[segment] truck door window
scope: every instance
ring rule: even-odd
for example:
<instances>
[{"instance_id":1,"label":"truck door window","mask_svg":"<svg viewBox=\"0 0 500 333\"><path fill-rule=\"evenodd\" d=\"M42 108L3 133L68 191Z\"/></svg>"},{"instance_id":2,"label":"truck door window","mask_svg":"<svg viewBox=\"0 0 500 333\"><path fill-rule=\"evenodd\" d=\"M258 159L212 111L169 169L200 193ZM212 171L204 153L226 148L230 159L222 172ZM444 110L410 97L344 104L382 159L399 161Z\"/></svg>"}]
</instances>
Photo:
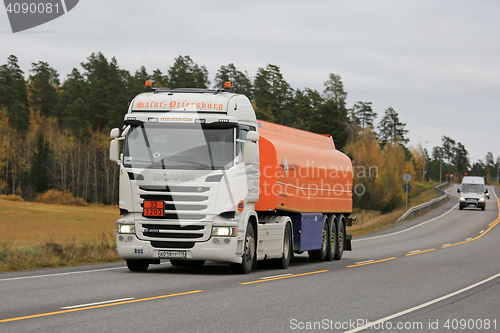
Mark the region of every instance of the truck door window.
<instances>
[{"instance_id":1,"label":"truck door window","mask_svg":"<svg viewBox=\"0 0 500 333\"><path fill-rule=\"evenodd\" d=\"M243 162L243 158L244 144L243 142L237 142L237 162L238 164ZM239 128L238 131L239 131L238 135L238 139L242 140L246 140L246 136L248 132L248 129L243 128Z\"/></svg>"}]
</instances>

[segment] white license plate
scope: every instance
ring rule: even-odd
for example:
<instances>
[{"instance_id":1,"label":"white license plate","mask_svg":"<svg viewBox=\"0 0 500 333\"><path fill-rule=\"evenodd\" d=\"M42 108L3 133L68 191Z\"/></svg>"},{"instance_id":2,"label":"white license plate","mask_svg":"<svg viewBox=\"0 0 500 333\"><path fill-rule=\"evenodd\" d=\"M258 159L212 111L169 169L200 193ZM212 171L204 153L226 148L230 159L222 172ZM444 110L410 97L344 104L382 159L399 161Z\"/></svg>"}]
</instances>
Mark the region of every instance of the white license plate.
<instances>
[{"instance_id":1,"label":"white license plate","mask_svg":"<svg viewBox=\"0 0 500 333\"><path fill-rule=\"evenodd\" d=\"M186 251L168 251L162 250L157 252L160 259L180 258L186 258Z\"/></svg>"}]
</instances>

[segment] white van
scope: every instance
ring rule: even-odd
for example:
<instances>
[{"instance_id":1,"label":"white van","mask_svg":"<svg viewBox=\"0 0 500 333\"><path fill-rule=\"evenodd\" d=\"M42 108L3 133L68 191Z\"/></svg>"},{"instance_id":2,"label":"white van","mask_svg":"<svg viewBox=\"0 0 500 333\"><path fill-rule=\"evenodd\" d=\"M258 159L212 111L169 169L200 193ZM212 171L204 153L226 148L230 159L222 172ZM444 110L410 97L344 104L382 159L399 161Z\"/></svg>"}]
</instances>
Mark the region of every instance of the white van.
<instances>
[{"instance_id":1,"label":"white van","mask_svg":"<svg viewBox=\"0 0 500 333\"><path fill-rule=\"evenodd\" d=\"M485 208L486 202L485 196L486 192L485 182L483 177L471 176L465 176L462 181L461 188L457 189L457 193L461 193L459 208L461 210L465 207L472 207L481 208L484 212Z\"/></svg>"}]
</instances>

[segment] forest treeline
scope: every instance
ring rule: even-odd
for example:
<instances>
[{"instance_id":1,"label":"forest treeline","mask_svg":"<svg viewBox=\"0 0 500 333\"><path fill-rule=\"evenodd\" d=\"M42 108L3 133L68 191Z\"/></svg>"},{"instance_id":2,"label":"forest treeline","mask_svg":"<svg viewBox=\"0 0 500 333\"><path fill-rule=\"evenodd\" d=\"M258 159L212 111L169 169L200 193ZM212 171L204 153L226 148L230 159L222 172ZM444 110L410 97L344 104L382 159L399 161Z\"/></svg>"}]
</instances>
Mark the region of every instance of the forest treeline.
<instances>
[{"instance_id":1,"label":"forest treeline","mask_svg":"<svg viewBox=\"0 0 500 333\"><path fill-rule=\"evenodd\" d=\"M109 161L109 129L122 126L129 102L139 93L144 92L144 81L151 80L156 87L181 88L189 87L206 88L222 88L225 81L232 81L232 92L245 94L251 99L257 114L256 118L322 134L331 134L338 149L348 154L353 161L355 182L364 189L354 200L357 207L388 211L402 203L401 179L403 174L410 173L414 180L422 180L425 155L427 180L439 181L439 172L444 169L442 178L445 182L445 174L456 174L458 178L467 171L493 179L493 171L500 164L489 152L486 159L471 166L464 146L445 136L442 146L433 148L432 157L420 146L407 148L408 132L394 109L388 106L378 125L374 123L377 115L372 109L372 103L360 101L349 107L345 104L347 96L340 75L332 73L325 77L324 90L320 92L312 89L294 89L286 82L278 66L270 64L257 70L253 77L230 64L221 66L211 83L207 67L198 65L188 55L175 58L170 68L149 72L143 66L133 74L119 67L116 58L109 59L100 52L90 55L61 82L57 70L43 60L33 63L27 74L20 68L17 56L11 55L0 69L0 194L16 194L29 201L50 189L66 192L90 202L113 204L118 202L118 165Z\"/></svg>"}]
</instances>

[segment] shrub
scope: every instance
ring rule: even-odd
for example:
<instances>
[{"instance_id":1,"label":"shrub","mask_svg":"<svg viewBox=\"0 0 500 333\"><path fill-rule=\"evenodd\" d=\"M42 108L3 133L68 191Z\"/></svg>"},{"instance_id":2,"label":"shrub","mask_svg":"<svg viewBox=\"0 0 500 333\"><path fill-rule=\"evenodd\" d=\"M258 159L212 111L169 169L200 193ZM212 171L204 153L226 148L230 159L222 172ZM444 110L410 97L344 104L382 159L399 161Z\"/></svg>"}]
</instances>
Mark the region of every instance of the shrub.
<instances>
[{"instance_id":1,"label":"shrub","mask_svg":"<svg viewBox=\"0 0 500 333\"><path fill-rule=\"evenodd\" d=\"M18 195L12 194L10 195L0 195L0 200L17 201L22 202L24 201L22 197Z\"/></svg>"},{"instance_id":2,"label":"shrub","mask_svg":"<svg viewBox=\"0 0 500 333\"><path fill-rule=\"evenodd\" d=\"M73 196L69 190L62 192L58 190L52 189L42 194L37 195L34 201L39 203L56 204L62 205L79 206L88 206L88 203L81 198L77 198L73 197Z\"/></svg>"}]
</instances>

